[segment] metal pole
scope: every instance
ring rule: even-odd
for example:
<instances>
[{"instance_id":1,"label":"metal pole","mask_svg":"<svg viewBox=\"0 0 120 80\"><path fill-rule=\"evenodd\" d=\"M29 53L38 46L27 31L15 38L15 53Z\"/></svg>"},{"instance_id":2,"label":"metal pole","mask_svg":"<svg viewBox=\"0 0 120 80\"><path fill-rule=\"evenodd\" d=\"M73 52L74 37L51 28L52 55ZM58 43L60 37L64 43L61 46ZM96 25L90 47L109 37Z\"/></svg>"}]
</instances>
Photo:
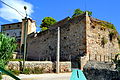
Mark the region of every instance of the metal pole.
<instances>
[{"instance_id":1,"label":"metal pole","mask_svg":"<svg viewBox=\"0 0 120 80\"><path fill-rule=\"evenodd\" d=\"M27 17L25 18L24 29L24 41L23 39L24 45L24 50L23 63L23 72L25 68L25 66L26 54L26 45L27 33Z\"/></svg>"},{"instance_id":2,"label":"metal pole","mask_svg":"<svg viewBox=\"0 0 120 80\"><path fill-rule=\"evenodd\" d=\"M60 27L58 27L58 34L57 47L57 59L56 68L56 72L59 73L59 62L60 50Z\"/></svg>"},{"instance_id":3,"label":"metal pole","mask_svg":"<svg viewBox=\"0 0 120 80\"><path fill-rule=\"evenodd\" d=\"M26 15L24 25L24 37L23 42L24 46L24 50L23 63L23 72L25 68L25 64L26 54L26 46L27 34L27 27L28 29L27 24L28 22L26 9L28 8L25 6L24 7Z\"/></svg>"}]
</instances>

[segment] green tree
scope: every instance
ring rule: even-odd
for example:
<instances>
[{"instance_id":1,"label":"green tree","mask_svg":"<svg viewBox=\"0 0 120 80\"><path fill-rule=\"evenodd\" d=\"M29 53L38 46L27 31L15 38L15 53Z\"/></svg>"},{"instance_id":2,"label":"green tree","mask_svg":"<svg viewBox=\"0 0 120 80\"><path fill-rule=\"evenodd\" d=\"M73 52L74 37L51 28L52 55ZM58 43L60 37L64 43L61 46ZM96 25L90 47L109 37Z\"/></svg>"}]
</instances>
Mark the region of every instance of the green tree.
<instances>
[{"instance_id":1,"label":"green tree","mask_svg":"<svg viewBox=\"0 0 120 80\"><path fill-rule=\"evenodd\" d=\"M83 11L78 8L79 9L75 9L74 12L75 13L71 16L73 17L77 16L84 13L84 12L88 12L88 15L91 16L92 16L92 12L90 11Z\"/></svg>"},{"instance_id":2,"label":"green tree","mask_svg":"<svg viewBox=\"0 0 120 80\"><path fill-rule=\"evenodd\" d=\"M1 33L0 34L0 66L3 67L4 67L12 56L12 54L16 48L17 47L15 38L12 38L5 35Z\"/></svg>"},{"instance_id":3,"label":"green tree","mask_svg":"<svg viewBox=\"0 0 120 80\"><path fill-rule=\"evenodd\" d=\"M57 22L54 18L50 17L45 17L42 21L42 25L41 23L40 28L43 28L41 30L43 31L47 29L52 25Z\"/></svg>"}]
</instances>

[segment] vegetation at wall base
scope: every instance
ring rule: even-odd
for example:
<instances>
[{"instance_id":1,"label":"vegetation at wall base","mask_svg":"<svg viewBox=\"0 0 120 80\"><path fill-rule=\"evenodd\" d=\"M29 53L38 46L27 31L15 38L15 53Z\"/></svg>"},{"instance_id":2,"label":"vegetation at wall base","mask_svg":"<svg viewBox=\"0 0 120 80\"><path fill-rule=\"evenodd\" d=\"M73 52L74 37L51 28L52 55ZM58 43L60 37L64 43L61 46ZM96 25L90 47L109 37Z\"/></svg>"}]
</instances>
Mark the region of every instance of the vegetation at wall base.
<instances>
[{"instance_id":1,"label":"vegetation at wall base","mask_svg":"<svg viewBox=\"0 0 120 80\"><path fill-rule=\"evenodd\" d=\"M44 68L34 67L36 68L31 69L33 68L25 68L25 70L21 73L26 74L42 74L44 70Z\"/></svg>"},{"instance_id":2,"label":"vegetation at wall base","mask_svg":"<svg viewBox=\"0 0 120 80\"><path fill-rule=\"evenodd\" d=\"M19 75L21 72L22 71L16 70L12 70L9 72L11 72L15 75Z\"/></svg>"},{"instance_id":3,"label":"vegetation at wall base","mask_svg":"<svg viewBox=\"0 0 120 80\"><path fill-rule=\"evenodd\" d=\"M8 61L23 61L23 59L11 59Z\"/></svg>"}]
</instances>

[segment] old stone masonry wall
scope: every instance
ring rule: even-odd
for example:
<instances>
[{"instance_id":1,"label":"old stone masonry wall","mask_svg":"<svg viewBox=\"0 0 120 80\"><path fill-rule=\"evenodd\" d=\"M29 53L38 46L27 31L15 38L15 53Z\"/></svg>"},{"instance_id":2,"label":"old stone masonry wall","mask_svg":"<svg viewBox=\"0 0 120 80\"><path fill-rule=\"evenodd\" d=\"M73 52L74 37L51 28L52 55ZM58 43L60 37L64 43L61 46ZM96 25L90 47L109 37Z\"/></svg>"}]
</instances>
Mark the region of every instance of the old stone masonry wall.
<instances>
[{"instance_id":1,"label":"old stone masonry wall","mask_svg":"<svg viewBox=\"0 0 120 80\"><path fill-rule=\"evenodd\" d=\"M48 30L40 32L41 33L35 34L31 34L28 36L27 43L27 58L30 60L45 60L56 61L57 45L57 28L60 27L60 60L63 61L68 61L72 60L72 61L76 59L80 60L81 68L83 68L83 67L89 59L89 56L91 55L91 57L90 59L93 60L95 59L95 54L99 55L103 55L110 56L113 54L120 52L120 50L118 42L118 34L116 30L107 27L110 26L108 25L112 26L110 23L103 21L90 17L89 17L87 13L80 15L73 18L69 18L69 17L62 20L51 26ZM102 59L100 60L103 60L103 56ZM74 62L76 62L75 60Z\"/></svg>"},{"instance_id":2,"label":"old stone masonry wall","mask_svg":"<svg viewBox=\"0 0 120 80\"><path fill-rule=\"evenodd\" d=\"M103 23L102 24L103 21L93 18L92 19L91 17L87 19L87 24L88 22L86 30L87 35L86 33L87 38L86 36L87 40L86 38L87 42L87 47L86 45L87 50L87 54L89 54L92 60L93 59L94 61L95 55L96 54L98 55L96 56L102 55L101 61L102 60L103 62L104 58L104 54L107 58L107 56L110 56L110 59L112 55L116 55L115 54L120 52L120 50L118 42L118 35L117 31L113 29L107 28L107 26L104 26L102 25ZM104 23L105 24L107 24L112 25L109 23L104 21ZM99 56L98 58L100 58Z\"/></svg>"},{"instance_id":3,"label":"old stone masonry wall","mask_svg":"<svg viewBox=\"0 0 120 80\"><path fill-rule=\"evenodd\" d=\"M36 70L37 69L38 70L42 70L44 74L45 73L55 72L56 68L56 63L55 62L47 61L26 61L25 64L25 69ZM23 64L22 61L10 61L8 64L8 69L12 71L13 70L21 71L19 70L21 70L23 65L21 64ZM60 72L71 72L71 62L60 62Z\"/></svg>"},{"instance_id":4,"label":"old stone masonry wall","mask_svg":"<svg viewBox=\"0 0 120 80\"><path fill-rule=\"evenodd\" d=\"M77 17L70 19L71 18L66 18L63 20L57 23L47 30L39 33L38 32L37 36L31 34L30 36L29 34L28 41L28 46L27 51L28 49L28 53L27 57L30 59L39 60L50 60L54 61L56 60L57 46L57 28L59 25L60 29L60 34L61 32L60 41L60 60L63 61L71 60L71 58L76 58L74 57L80 56L86 54L86 46L85 25L86 25L85 20L85 15L84 14Z\"/></svg>"}]
</instances>

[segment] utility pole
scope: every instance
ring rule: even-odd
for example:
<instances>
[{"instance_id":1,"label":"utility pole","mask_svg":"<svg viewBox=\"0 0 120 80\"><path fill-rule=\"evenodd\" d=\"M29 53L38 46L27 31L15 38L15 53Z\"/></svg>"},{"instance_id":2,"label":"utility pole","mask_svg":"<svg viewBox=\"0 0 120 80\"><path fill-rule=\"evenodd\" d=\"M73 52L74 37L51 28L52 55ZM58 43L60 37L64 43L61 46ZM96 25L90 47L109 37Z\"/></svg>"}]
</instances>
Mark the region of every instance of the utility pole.
<instances>
[{"instance_id":1,"label":"utility pole","mask_svg":"<svg viewBox=\"0 0 120 80\"><path fill-rule=\"evenodd\" d=\"M60 27L58 27L58 34L57 38L58 36L57 45L57 59L56 68L56 72L59 73L59 62L60 58L59 60L60 56Z\"/></svg>"},{"instance_id":2,"label":"utility pole","mask_svg":"<svg viewBox=\"0 0 120 80\"><path fill-rule=\"evenodd\" d=\"M28 29L27 31L28 26L27 28L28 22L26 9L28 8L25 6L24 7L26 15L24 23L24 33L23 37L24 35L23 40L24 48L23 52L24 50L23 59L23 72L25 68L26 53L26 43L27 37L27 33Z\"/></svg>"}]
</instances>

